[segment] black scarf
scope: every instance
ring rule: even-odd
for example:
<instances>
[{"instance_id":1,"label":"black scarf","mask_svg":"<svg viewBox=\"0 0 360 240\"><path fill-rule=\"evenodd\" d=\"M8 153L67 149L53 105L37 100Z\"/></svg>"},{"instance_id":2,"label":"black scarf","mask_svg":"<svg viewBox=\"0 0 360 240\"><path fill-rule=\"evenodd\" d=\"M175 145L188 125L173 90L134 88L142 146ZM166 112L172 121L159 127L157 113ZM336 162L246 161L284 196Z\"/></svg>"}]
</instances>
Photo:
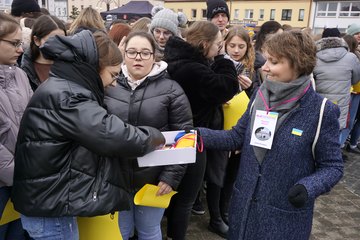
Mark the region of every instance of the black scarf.
<instances>
[{"instance_id":1,"label":"black scarf","mask_svg":"<svg viewBox=\"0 0 360 240\"><path fill-rule=\"evenodd\" d=\"M102 81L98 72L95 67L85 62L74 62L56 61L52 66L50 75L52 76L64 78L65 79L76 83L91 91L95 96L100 106L104 106L104 87Z\"/></svg>"}]
</instances>

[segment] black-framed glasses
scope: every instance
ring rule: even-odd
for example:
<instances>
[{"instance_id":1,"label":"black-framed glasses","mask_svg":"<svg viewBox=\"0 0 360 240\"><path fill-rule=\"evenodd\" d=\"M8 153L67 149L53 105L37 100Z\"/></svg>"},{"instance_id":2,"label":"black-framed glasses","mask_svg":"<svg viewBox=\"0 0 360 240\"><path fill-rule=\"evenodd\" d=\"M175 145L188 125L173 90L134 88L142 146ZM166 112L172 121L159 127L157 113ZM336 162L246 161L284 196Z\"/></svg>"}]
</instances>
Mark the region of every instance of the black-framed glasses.
<instances>
[{"instance_id":1,"label":"black-framed glasses","mask_svg":"<svg viewBox=\"0 0 360 240\"><path fill-rule=\"evenodd\" d=\"M125 52L127 57L130 59L134 59L139 55L142 60L146 60L150 59L150 58L153 53L153 52L148 51L144 51L138 52L134 50L126 50Z\"/></svg>"},{"instance_id":2,"label":"black-framed glasses","mask_svg":"<svg viewBox=\"0 0 360 240\"><path fill-rule=\"evenodd\" d=\"M24 42L23 44L23 41L12 41L4 39L0 39L0 41L3 41L8 43L12 45L17 49L23 46Z\"/></svg>"}]
</instances>

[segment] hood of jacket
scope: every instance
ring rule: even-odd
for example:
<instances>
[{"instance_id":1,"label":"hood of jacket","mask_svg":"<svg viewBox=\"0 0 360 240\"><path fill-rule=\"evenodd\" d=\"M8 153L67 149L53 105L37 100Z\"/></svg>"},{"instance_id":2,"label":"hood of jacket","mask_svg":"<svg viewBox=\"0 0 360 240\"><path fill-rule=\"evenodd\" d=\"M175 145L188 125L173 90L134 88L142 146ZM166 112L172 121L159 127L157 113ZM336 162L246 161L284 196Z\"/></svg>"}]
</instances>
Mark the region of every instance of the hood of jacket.
<instances>
[{"instance_id":1,"label":"hood of jacket","mask_svg":"<svg viewBox=\"0 0 360 240\"><path fill-rule=\"evenodd\" d=\"M348 46L345 41L344 39L336 37L330 37L326 38L323 38L317 41L316 44L317 51L316 56L321 60L325 62L332 62L337 61L344 57L348 51Z\"/></svg>"},{"instance_id":2,"label":"hood of jacket","mask_svg":"<svg viewBox=\"0 0 360 240\"><path fill-rule=\"evenodd\" d=\"M152 69L149 74L148 74L143 78L140 80L137 81L142 81L149 77L157 76L158 75L167 69L168 64L167 63L163 61L158 61L160 62L155 62ZM129 73L126 65L124 62L121 66L122 72L124 76L128 79L130 79Z\"/></svg>"},{"instance_id":3,"label":"hood of jacket","mask_svg":"<svg viewBox=\"0 0 360 240\"><path fill-rule=\"evenodd\" d=\"M208 62L207 60L199 50L179 37L171 37L168 41L165 47L164 54L164 58L166 62L174 62L184 60L193 60L193 61L206 63Z\"/></svg>"},{"instance_id":4,"label":"hood of jacket","mask_svg":"<svg viewBox=\"0 0 360 240\"><path fill-rule=\"evenodd\" d=\"M45 58L47 58L55 60L59 60L67 62L84 62L94 66L97 68L99 64L98 63L98 57L97 46L90 30L84 30L72 36L59 36L57 35L48 39L44 45L40 49Z\"/></svg>"}]
</instances>

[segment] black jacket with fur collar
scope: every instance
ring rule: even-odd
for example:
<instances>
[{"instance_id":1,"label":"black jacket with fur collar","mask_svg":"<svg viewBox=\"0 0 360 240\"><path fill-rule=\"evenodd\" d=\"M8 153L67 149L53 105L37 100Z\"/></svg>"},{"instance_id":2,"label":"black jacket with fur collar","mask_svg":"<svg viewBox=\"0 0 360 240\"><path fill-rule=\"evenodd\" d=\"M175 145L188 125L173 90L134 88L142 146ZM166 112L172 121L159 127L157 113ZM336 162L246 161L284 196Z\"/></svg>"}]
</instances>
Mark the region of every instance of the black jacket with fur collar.
<instances>
[{"instance_id":1,"label":"black jacket with fur collar","mask_svg":"<svg viewBox=\"0 0 360 240\"><path fill-rule=\"evenodd\" d=\"M168 40L165 49L165 60L168 64L168 72L171 78L178 82L184 90L190 102L193 114L194 122L194 127L206 127L214 129L222 129L223 123L222 105L231 99L239 90L239 83L238 85L236 70L232 62L220 55L215 57L214 62L210 65L209 61L205 58L201 52L179 37L173 37Z\"/></svg>"}]
</instances>

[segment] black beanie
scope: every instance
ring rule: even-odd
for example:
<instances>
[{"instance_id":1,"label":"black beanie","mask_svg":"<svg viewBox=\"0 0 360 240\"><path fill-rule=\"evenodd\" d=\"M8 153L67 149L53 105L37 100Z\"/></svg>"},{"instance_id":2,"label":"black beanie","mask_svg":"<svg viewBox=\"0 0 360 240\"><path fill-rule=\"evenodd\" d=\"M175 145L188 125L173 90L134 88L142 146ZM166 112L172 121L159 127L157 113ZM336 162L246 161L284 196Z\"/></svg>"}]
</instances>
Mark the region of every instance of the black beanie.
<instances>
[{"instance_id":1,"label":"black beanie","mask_svg":"<svg viewBox=\"0 0 360 240\"><path fill-rule=\"evenodd\" d=\"M37 2L36 0L13 0L11 7L11 15L18 17L20 17L23 13L40 12L40 7Z\"/></svg>"},{"instance_id":2,"label":"black beanie","mask_svg":"<svg viewBox=\"0 0 360 240\"><path fill-rule=\"evenodd\" d=\"M339 28L325 28L322 34L322 38L333 37L340 37L340 35L341 35L339 30L337 29Z\"/></svg>"},{"instance_id":3,"label":"black beanie","mask_svg":"<svg viewBox=\"0 0 360 240\"><path fill-rule=\"evenodd\" d=\"M217 14L220 13L225 13L230 21L230 16L228 7L225 1L223 0L207 0L207 19L210 20Z\"/></svg>"}]
</instances>

